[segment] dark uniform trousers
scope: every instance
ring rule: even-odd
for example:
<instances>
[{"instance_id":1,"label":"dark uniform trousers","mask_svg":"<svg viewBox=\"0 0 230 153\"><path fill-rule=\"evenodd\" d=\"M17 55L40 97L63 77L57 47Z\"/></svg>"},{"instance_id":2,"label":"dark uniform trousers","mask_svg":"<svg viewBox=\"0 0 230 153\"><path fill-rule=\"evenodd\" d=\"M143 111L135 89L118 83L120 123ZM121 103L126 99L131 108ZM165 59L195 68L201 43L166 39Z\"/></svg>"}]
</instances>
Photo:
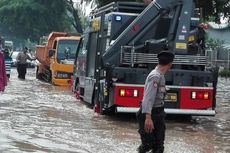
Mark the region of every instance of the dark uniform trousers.
<instances>
[{"instance_id":1,"label":"dark uniform trousers","mask_svg":"<svg viewBox=\"0 0 230 153\"><path fill-rule=\"evenodd\" d=\"M152 111L151 116L153 121L154 127L155 128L152 133L146 133L144 129L145 123L145 114L142 114L141 112L141 108L140 110L137 114L137 117L139 125L139 129L138 131L141 137L142 144L141 145L138 149L139 153L145 153L151 150L152 150L152 153L163 153L164 151L165 130L166 129L165 122L165 115L164 108L162 107L158 108L153 108Z\"/></svg>"},{"instance_id":2,"label":"dark uniform trousers","mask_svg":"<svg viewBox=\"0 0 230 153\"><path fill-rule=\"evenodd\" d=\"M27 64L17 64L18 78L25 79L25 76L27 72Z\"/></svg>"}]
</instances>

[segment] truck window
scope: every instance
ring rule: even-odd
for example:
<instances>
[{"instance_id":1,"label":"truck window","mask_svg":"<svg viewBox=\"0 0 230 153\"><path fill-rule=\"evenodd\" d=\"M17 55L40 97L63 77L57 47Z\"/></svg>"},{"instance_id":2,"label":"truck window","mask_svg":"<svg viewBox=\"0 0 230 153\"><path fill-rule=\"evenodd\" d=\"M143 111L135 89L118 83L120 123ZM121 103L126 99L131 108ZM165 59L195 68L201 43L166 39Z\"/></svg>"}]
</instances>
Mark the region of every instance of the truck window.
<instances>
[{"instance_id":1,"label":"truck window","mask_svg":"<svg viewBox=\"0 0 230 153\"><path fill-rule=\"evenodd\" d=\"M86 48L85 39L82 39L81 44L80 44L77 56L77 59L75 60L75 64L77 67L77 72L78 76L85 76L86 72L86 64L87 52Z\"/></svg>"},{"instance_id":2,"label":"truck window","mask_svg":"<svg viewBox=\"0 0 230 153\"><path fill-rule=\"evenodd\" d=\"M56 51L57 45L57 41L55 40L53 45L53 49L55 49Z\"/></svg>"},{"instance_id":3,"label":"truck window","mask_svg":"<svg viewBox=\"0 0 230 153\"><path fill-rule=\"evenodd\" d=\"M79 41L77 40L60 40L58 44L57 51L57 59L58 61L65 60L74 60L75 58L76 53Z\"/></svg>"},{"instance_id":4,"label":"truck window","mask_svg":"<svg viewBox=\"0 0 230 153\"><path fill-rule=\"evenodd\" d=\"M87 52L86 48L82 47L84 48L80 48L79 50L78 57L81 57L86 58Z\"/></svg>"},{"instance_id":5,"label":"truck window","mask_svg":"<svg viewBox=\"0 0 230 153\"><path fill-rule=\"evenodd\" d=\"M89 36L89 43L88 47L87 60L88 64L87 75L89 77L94 77L95 69L96 52L97 46L97 37L98 33L97 33L93 32L95 33L90 33Z\"/></svg>"},{"instance_id":6,"label":"truck window","mask_svg":"<svg viewBox=\"0 0 230 153\"><path fill-rule=\"evenodd\" d=\"M86 58L87 56L87 48L88 38L88 34L86 37L85 35L81 42L78 53L77 58Z\"/></svg>"}]
</instances>

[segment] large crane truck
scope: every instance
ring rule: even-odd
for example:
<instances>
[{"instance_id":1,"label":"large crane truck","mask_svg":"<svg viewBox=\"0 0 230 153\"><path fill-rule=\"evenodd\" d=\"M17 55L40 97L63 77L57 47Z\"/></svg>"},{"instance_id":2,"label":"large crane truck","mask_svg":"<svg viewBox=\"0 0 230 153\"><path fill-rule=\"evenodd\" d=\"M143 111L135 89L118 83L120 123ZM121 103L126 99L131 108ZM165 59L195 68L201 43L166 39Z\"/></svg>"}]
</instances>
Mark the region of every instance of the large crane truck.
<instances>
[{"instance_id":1,"label":"large crane truck","mask_svg":"<svg viewBox=\"0 0 230 153\"><path fill-rule=\"evenodd\" d=\"M205 55L204 40L204 31L199 25L200 18L197 15L197 11L194 0L154 0L147 7L144 3L128 2L122 2L112 3L93 11L91 15L91 23L84 35L80 43L76 56L73 81L73 90L78 98L94 106L96 111L103 114L113 111L120 113L134 113L138 111L143 95L144 83L146 78L149 73L158 63L157 54L163 51L169 51L176 55L172 68L166 76L167 93L165 97L165 113L170 114L196 115L215 116L217 75L217 70L214 68L207 67L207 56Z\"/></svg>"},{"instance_id":2,"label":"large crane truck","mask_svg":"<svg viewBox=\"0 0 230 153\"><path fill-rule=\"evenodd\" d=\"M64 86L69 86L70 84L70 80L71 76L73 73L73 69L74 61L78 45L81 37L77 35L74 35L62 32L52 32L49 36L47 42L43 42L43 44L39 45L36 46L36 58L39 62L38 66L37 64L36 77L39 79L41 79L51 83L55 85Z\"/></svg>"}]
</instances>

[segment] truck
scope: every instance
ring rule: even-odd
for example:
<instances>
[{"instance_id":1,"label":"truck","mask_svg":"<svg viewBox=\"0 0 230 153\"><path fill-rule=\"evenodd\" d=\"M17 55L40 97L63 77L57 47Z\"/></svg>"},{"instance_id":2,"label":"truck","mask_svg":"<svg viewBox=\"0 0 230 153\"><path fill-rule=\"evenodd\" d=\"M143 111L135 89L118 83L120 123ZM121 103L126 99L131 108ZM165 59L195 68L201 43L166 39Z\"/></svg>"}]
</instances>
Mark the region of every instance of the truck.
<instances>
[{"instance_id":1,"label":"truck","mask_svg":"<svg viewBox=\"0 0 230 153\"><path fill-rule=\"evenodd\" d=\"M38 62L37 67L36 74L36 78L44 80L53 84L53 85L64 86L69 86L70 84L70 79L73 72L74 61L77 49L80 39L80 35L70 34L62 32L52 32L47 39L47 41L42 40L42 45L37 45L36 47L36 51L35 56ZM44 38L43 36L42 39Z\"/></svg>"},{"instance_id":2,"label":"truck","mask_svg":"<svg viewBox=\"0 0 230 153\"><path fill-rule=\"evenodd\" d=\"M145 79L149 73L158 64L157 54L163 51L172 52L175 56L172 69L166 75L166 85L167 93L165 97L165 110L166 114L174 114L194 116L194 115L205 116L214 116L216 113L215 109L216 105L216 91L218 72L217 68L213 67L207 67L207 57L205 51L205 31L199 26L200 18L194 0L154 0L148 6L142 3L132 2L123 2L111 3L95 10L91 13L90 24L80 42L76 56L72 88L77 98L81 99L90 105L94 106L96 112L103 114L114 112L121 113L134 113L138 111L143 97Z\"/></svg>"},{"instance_id":3,"label":"truck","mask_svg":"<svg viewBox=\"0 0 230 153\"><path fill-rule=\"evenodd\" d=\"M9 49L9 51L13 51L14 46L13 45L13 41L8 40L8 41L5 40L4 44L5 48Z\"/></svg>"}]
</instances>

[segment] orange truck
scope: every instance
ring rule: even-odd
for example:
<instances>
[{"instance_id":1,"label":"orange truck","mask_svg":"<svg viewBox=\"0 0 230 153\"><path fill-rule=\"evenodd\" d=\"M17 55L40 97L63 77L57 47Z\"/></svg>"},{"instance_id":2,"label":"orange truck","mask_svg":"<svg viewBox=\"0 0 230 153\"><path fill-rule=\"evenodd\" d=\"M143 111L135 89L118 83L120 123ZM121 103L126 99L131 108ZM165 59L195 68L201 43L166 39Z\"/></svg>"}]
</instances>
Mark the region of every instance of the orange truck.
<instances>
[{"instance_id":1,"label":"orange truck","mask_svg":"<svg viewBox=\"0 0 230 153\"><path fill-rule=\"evenodd\" d=\"M52 32L48 37L46 42L44 42L44 37L42 37L43 41L43 43L39 45L36 46L36 58L38 62L37 65L36 75L37 79L44 80L58 86L69 86L70 84L70 80L73 73L74 60L79 43L80 39L80 35L75 35L62 32Z\"/></svg>"}]
</instances>

